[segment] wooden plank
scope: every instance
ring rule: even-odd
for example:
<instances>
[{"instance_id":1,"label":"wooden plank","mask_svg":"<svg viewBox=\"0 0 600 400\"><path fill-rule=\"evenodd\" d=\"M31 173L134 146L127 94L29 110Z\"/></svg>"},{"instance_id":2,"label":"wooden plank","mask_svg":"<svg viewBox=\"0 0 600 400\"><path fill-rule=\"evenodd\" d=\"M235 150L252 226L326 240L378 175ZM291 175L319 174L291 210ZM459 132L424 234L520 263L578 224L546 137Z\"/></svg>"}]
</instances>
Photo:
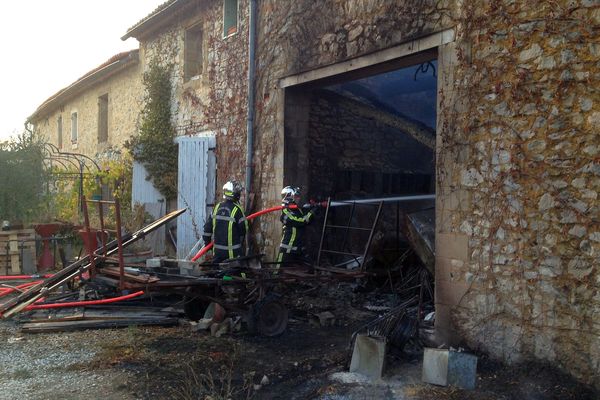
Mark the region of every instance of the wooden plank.
<instances>
[{"instance_id":1,"label":"wooden plank","mask_svg":"<svg viewBox=\"0 0 600 400\"><path fill-rule=\"evenodd\" d=\"M17 242L19 248L23 246L24 247L33 247L35 246L35 242L33 240L29 242L28 238L19 238L18 240L10 239L7 238L3 239L0 238L0 248L5 248L8 243Z\"/></svg>"},{"instance_id":2,"label":"wooden plank","mask_svg":"<svg viewBox=\"0 0 600 400\"><path fill-rule=\"evenodd\" d=\"M33 229L27 229L25 230L16 230L0 232L0 273L8 275L11 274L19 274L23 273L23 261L21 256L25 252L33 252L35 257L35 233Z\"/></svg>"},{"instance_id":3,"label":"wooden plank","mask_svg":"<svg viewBox=\"0 0 600 400\"><path fill-rule=\"evenodd\" d=\"M140 273L139 275L134 275L126 272L124 274L124 278L131 281L141 283L151 283L158 282L160 279L147 274ZM120 272L118 268L114 267L103 267L97 270L99 273L111 276L118 277L120 276Z\"/></svg>"},{"instance_id":4,"label":"wooden plank","mask_svg":"<svg viewBox=\"0 0 600 400\"><path fill-rule=\"evenodd\" d=\"M9 247L11 252L18 252L18 238L16 234L14 235L10 235L9 238Z\"/></svg>"},{"instance_id":5,"label":"wooden plank","mask_svg":"<svg viewBox=\"0 0 600 400\"><path fill-rule=\"evenodd\" d=\"M365 275L365 273L359 270L349 270L340 268L332 267L322 267L316 266L315 269L322 271L329 272L335 274L360 277Z\"/></svg>"},{"instance_id":6,"label":"wooden plank","mask_svg":"<svg viewBox=\"0 0 600 400\"><path fill-rule=\"evenodd\" d=\"M35 311L26 318L19 320L24 323L42 323L62 321L67 321L84 320L84 307L78 307L76 308L68 308L52 310L39 310Z\"/></svg>"},{"instance_id":7,"label":"wooden plank","mask_svg":"<svg viewBox=\"0 0 600 400\"><path fill-rule=\"evenodd\" d=\"M132 319L136 320L141 319L166 318L172 316L173 313L163 312L137 312L114 310L86 310L84 314L86 320L100 320L107 319L105 320L122 319Z\"/></svg>"},{"instance_id":8,"label":"wooden plank","mask_svg":"<svg viewBox=\"0 0 600 400\"><path fill-rule=\"evenodd\" d=\"M295 270L286 270L284 267L283 269L282 267L281 272L286 275L290 275L300 277L314 277L315 275L316 274L308 273L304 272Z\"/></svg>"},{"instance_id":9,"label":"wooden plank","mask_svg":"<svg viewBox=\"0 0 600 400\"><path fill-rule=\"evenodd\" d=\"M13 254L15 255L11 255L11 274L16 275L20 274L21 272L21 265L20 258L19 254Z\"/></svg>"},{"instance_id":10,"label":"wooden plank","mask_svg":"<svg viewBox=\"0 0 600 400\"><path fill-rule=\"evenodd\" d=\"M54 322L34 323L26 323L21 325L21 331L29 333L52 332L69 331L89 329L117 328L122 327L149 325L170 326L178 324L178 318L153 318L149 319L98 320L89 320Z\"/></svg>"},{"instance_id":11,"label":"wooden plank","mask_svg":"<svg viewBox=\"0 0 600 400\"><path fill-rule=\"evenodd\" d=\"M95 320L140 320L159 319L172 317L177 313L161 312L152 312L154 311L145 312L142 310L131 311L113 310L91 309L80 308L52 310L52 312L44 311L40 310L34 313L28 318L21 319L21 323L51 323L68 321Z\"/></svg>"},{"instance_id":12,"label":"wooden plank","mask_svg":"<svg viewBox=\"0 0 600 400\"><path fill-rule=\"evenodd\" d=\"M0 231L0 238L1 236L18 235L23 235L34 236L35 234L35 230L33 229L19 229L21 230L16 230Z\"/></svg>"}]
</instances>

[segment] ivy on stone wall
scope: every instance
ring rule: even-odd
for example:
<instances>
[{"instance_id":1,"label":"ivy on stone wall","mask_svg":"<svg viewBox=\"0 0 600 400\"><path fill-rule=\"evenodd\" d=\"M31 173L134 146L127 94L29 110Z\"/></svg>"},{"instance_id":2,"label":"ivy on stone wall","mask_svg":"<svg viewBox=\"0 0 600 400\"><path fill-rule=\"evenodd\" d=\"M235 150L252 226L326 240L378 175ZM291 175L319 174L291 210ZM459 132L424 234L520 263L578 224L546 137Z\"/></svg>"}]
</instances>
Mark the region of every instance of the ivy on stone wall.
<instances>
[{"instance_id":1,"label":"ivy on stone wall","mask_svg":"<svg viewBox=\"0 0 600 400\"><path fill-rule=\"evenodd\" d=\"M125 143L125 147L130 151L134 159L144 165L149 175L147 179L152 181L157 190L168 199L174 198L177 193L177 165L178 147L174 141L175 131L171 121L171 111L170 102L172 89L170 80L171 68L153 59L143 77L143 82L146 92L141 116L142 118L138 135L131 138Z\"/></svg>"}]
</instances>

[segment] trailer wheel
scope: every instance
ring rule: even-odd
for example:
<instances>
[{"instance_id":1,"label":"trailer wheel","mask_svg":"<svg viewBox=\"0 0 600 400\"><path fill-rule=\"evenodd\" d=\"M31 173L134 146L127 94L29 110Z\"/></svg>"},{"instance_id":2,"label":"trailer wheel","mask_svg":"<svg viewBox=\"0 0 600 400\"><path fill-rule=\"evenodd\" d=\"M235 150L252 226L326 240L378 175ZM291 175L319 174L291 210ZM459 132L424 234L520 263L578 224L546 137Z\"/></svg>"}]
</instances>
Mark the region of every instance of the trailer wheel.
<instances>
[{"instance_id":1,"label":"trailer wheel","mask_svg":"<svg viewBox=\"0 0 600 400\"><path fill-rule=\"evenodd\" d=\"M288 311L284 304L275 296L269 295L251 307L248 320L248 328L251 333L259 333L262 335L270 337L277 336L283 333L287 327L288 319Z\"/></svg>"}]
</instances>

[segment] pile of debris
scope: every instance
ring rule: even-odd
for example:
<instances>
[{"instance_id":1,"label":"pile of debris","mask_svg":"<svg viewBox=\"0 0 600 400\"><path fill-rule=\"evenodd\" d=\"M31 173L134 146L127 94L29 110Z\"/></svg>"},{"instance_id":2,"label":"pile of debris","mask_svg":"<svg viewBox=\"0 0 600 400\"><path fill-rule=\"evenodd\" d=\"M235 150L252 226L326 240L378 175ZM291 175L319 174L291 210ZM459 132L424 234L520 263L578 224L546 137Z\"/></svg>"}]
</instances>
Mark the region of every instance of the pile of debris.
<instances>
[{"instance_id":1,"label":"pile of debris","mask_svg":"<svg viewBox=\"0 0 600 400\"><path fill-rule=\"evenodd\" d=\"M184 212L184 210L177 210L157 220L144 228L108 243L54 274L39 276L5 277L20 283L12 285L3 284L0 293L0 297L6 297L19 293L0 304L0 312L3 318L14 316L21 312L29 311L28 317L20 318L25 332L41 332L93 328L151 324L170 325L177 323L177 315L173 310L153 309L131 305L123 306L106 305L120 301L124 301L144 295L144 289L131 293L130 288L143 289L144 285L155 283L158 279L149 275L126 272L122 259L123 248L134 243L161 226ZM119 269L109 265L114 261L114 254L120 254ZM112 279L115 275L119 277L119 281Z\"/></svg>"}]
</instances>

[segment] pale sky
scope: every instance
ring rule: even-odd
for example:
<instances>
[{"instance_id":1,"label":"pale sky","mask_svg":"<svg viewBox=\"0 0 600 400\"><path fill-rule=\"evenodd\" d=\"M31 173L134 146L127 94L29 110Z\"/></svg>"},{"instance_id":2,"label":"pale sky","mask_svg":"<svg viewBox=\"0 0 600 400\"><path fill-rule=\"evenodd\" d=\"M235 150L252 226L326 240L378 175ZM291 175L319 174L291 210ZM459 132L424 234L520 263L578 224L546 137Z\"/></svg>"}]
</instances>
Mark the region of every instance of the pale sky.
<instances>
[{"instance_id":1,"label":"pale sky","mask_svg":"<svg viewBox=\"0 0 600 400\"><path fill-rule=\"evenodd\" d=\"M101 64L117 53L139 47L136 39L120 40L127 30L167 0L17 0L3 3L0 15L0 48L2 52L0 68L0 141L23 132L24 121L45 100L83 75Z\"/></svg>"}]
</instances>

